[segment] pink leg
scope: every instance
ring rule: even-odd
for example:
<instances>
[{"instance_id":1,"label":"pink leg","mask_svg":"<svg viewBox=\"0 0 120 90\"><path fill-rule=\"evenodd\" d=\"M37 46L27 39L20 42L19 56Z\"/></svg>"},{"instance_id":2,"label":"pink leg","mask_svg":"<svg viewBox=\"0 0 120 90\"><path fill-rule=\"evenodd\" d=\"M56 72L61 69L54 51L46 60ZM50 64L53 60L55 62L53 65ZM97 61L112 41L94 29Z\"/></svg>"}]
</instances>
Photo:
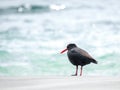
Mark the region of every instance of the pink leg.
<instances>
[{"instance_id":1,"label":"pink leg","mask_svg":"<svg viewBox=\"0 0 120 90\"><path fill-rule=\"evenodd\" d=\"M80 76L82 76L82 72L83 66L81 66Z\"/></svg>"},{"instance_id":2,"label":"pink leg","mask_svg":"<svg viewBox=\"0 0 120 90\"><path fill-rule=\"evenodd\" d=\"M76 66L76 73L73 75L71 76L77 76L78 70L78 66Z\"/></svg>"}]
</instances>

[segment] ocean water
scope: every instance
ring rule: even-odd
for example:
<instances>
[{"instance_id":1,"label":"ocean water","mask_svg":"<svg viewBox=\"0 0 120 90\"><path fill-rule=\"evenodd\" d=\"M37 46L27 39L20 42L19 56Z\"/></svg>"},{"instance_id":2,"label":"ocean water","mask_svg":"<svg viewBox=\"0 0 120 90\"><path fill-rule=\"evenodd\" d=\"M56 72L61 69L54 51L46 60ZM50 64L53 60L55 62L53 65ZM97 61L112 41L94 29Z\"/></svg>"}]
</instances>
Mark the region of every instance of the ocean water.
<instances>
[{"instance_id":1,"label":"ocean water","mask_svg":"<svg viewBox=\"0 0 120 90\"><path fill-rule=\"evenodd\" d=\"M120 76L120 9L119 0L61 0L0 0L0 76L29 76L52 75L60 75L69 76L75 72L75 67L69 61L67 57L66 53L60 55L60 51L66 48L66 45L70 43L75 43L81 48L87 51L98 61L98 65L90 64L84 67L83 75L87 75L110 76Z\"/></svg>"}]
</instances>

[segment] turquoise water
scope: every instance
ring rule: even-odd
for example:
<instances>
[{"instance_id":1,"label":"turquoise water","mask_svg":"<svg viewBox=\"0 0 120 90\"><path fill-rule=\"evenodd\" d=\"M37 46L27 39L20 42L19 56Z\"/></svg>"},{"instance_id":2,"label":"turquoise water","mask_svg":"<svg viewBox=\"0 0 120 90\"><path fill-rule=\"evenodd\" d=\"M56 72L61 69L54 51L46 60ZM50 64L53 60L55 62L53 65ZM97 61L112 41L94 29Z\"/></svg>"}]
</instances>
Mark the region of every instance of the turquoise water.
<instances>
[{"instance_id":1,"label":"turquoise water","mask_svg":"<svg viewBox=\"0 0 120 90\"><path fill-rule=\"evenodd\" d=\"M90 53L98 62L98 65L92 64L88 65L84 67L84 75L115 76L120 76L120 49L119 51L120 45L120 11L119 0L69 0L69 2L62 0L33 0L35 1L29 0L23 0L25 1L15 0L10 1L8 0L2 0L0 3L0 76L23 76L38 75L36 76L43 75L62 75L69 76L75 72L75 68L68 60L66 53L61 55L60 51L64 49L68 43L76 43L79 47L84 49Z\"/></svg>"}]
</instances>

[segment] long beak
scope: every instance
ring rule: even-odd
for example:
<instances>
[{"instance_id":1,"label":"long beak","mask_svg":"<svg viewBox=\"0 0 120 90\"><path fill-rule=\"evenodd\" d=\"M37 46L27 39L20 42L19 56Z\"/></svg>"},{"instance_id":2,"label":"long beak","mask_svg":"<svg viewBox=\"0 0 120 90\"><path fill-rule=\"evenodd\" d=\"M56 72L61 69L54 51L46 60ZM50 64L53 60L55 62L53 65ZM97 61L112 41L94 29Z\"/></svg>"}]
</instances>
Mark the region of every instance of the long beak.
<instances>
[{"instance_id":1,"label":"long beak","mask_svg":"<svg viewBox=\"0 0 120 90\"><path fill-rule=\"evenodd\" d=\"M66 49L65 49L60 52L61 54L65 52L66 51L68 50Z\"/></svg>"}]
</instances>

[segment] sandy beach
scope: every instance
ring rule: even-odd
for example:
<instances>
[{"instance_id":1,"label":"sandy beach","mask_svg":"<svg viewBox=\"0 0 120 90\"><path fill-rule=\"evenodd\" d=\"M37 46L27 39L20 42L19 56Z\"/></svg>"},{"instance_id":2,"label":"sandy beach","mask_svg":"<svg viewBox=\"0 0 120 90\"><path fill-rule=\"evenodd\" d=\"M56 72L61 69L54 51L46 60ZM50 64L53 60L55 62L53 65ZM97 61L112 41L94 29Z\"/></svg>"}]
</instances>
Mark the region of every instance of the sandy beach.
<instances>
[{"instance_id":1,"label":"sandy beach","mask_svg":"<svg viewBox=\"0 0 120 90\"><path fill-rule=\"evenodd\" d=\"M72 76L74 77L70 76L66 77L62 76L43 76L39 77L0 77L0 90L120 90L120 77L115 77L99 76L84 76L81 77L77 76L79 77Z\"/></svg>"}]
</instances>

